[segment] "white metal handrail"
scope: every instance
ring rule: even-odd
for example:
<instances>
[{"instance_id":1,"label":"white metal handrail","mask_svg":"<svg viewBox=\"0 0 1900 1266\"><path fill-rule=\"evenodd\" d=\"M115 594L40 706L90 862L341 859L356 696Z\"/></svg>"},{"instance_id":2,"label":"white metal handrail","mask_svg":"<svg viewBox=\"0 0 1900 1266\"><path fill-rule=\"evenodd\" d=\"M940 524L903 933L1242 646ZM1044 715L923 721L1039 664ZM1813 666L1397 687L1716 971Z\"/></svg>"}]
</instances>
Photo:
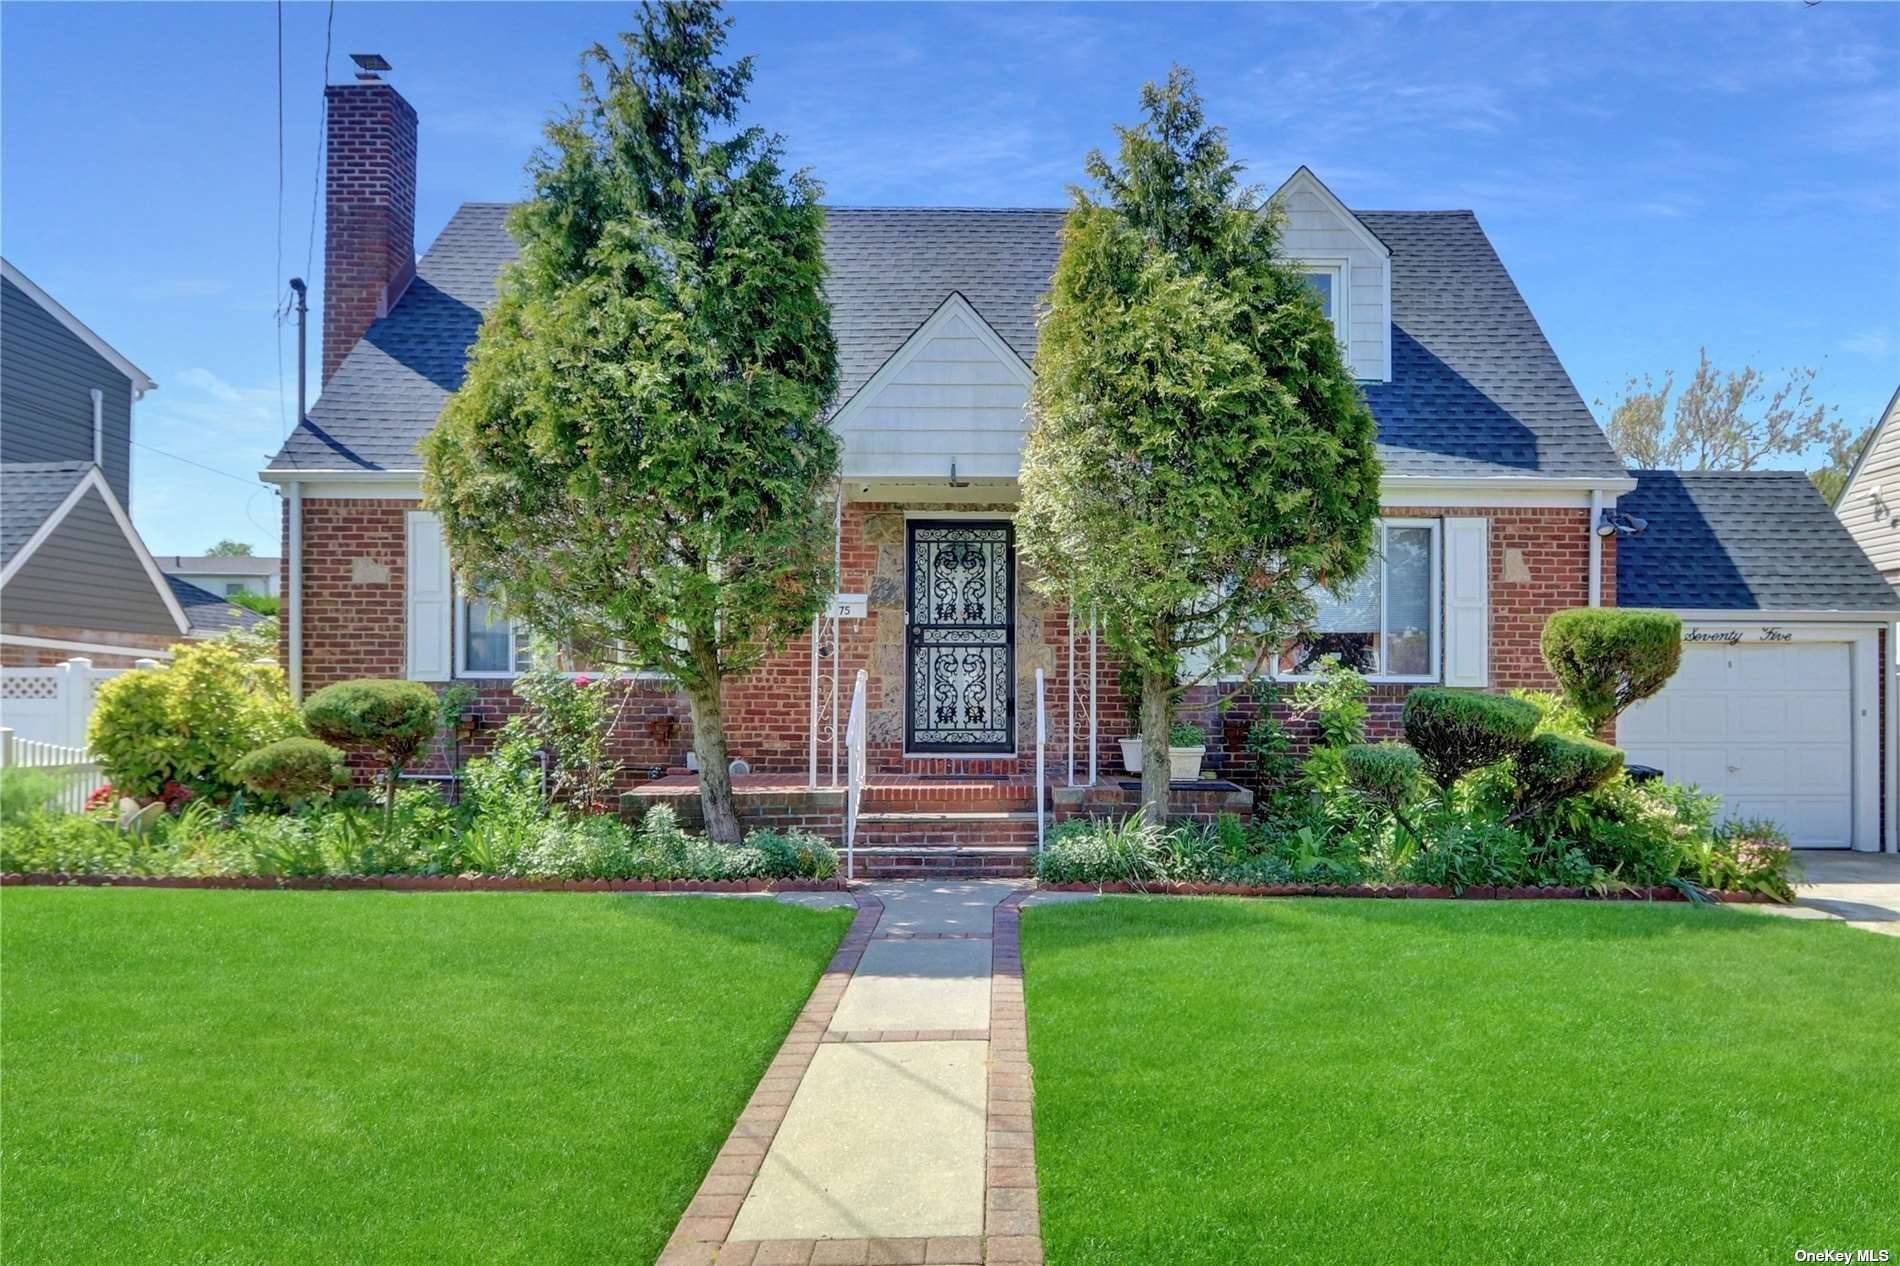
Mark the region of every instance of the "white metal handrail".
<instances>
[{"instance_id":1,"label":"white metal handrail","mask_svg":"<svg viewBox=\"0 0 1900 1266\"><path fill-rule=\"evenodd\" d=\"M846 880L855 879L855 836L865 775L866 708L867 670L859 669L856 675L846 734L847 764L847 780L845 826Z\"/></svg>"},{"instance_id":2,"label":"white metal handrail","mask_svg":"<svg viewBox=\"0 0 1900 1266\"><path fill-rule=\"evenodd\" d=\"M1036 795L1037 847L1039 855L1043 850L1045 835L1046 765L1045 753L1047 729L1044 670L1039 667L1035 673L1036 705Z\"/></svg>"}]
</instances>

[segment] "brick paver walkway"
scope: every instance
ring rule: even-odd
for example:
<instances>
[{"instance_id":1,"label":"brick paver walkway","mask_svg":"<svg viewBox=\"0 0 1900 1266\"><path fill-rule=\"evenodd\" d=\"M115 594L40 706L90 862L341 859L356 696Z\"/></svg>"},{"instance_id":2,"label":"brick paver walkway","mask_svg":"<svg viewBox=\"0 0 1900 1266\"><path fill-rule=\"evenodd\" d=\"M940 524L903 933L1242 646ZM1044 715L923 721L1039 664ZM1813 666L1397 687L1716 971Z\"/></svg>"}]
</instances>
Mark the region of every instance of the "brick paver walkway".
<instances>
[{"instance_id":1,"label":"brick paver walkway","mask_svg":"<svg viewBox=\"0 0 1900 1266\"><path fill-rule=\"evenodd\" d=\"M1018 921L1024 890L999 881L907 881L859 889L857 918L658 1260L661 1266L957 1266L1042 1262Z\"/></svg>"}]
</instances>

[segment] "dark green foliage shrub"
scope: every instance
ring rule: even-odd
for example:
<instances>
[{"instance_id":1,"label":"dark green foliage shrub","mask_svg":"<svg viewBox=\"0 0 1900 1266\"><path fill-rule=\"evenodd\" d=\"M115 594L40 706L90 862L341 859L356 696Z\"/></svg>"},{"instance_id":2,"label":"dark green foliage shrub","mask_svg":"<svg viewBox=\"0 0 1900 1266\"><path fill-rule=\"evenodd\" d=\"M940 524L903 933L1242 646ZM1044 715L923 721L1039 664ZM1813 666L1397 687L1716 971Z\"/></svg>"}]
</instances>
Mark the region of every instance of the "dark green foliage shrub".
<instances>
[{"instance_id":1,"label":"dark green foliage shrub","mask_svg":"<svg viewBox=\"0 0 1900 1266\"><path fill-rule=\"evenodd\" d=\"M349 784L349 776L343 753L323 741L307 738L287 738L258 749L238 761L233 770L235 777L254 793L294 804L329 794Z\"/></svg>"},{"instance_id":2,"label":"dark green foliage shrub","mask_svg":"<svg viewBox=\"0 0 1900 1266\"><path fill-rule=\"evenodd\" d=\"M433 739L439 723L439 703L434 691L424 683L384 679L361 679L336 683L318 691L305 701L303 713L306 726L316 737L347 748L354 747L369 751L384 768L386 799L385 830L393 826L397 780L401 772Z\"/></svg>"},{"instance_id":3,"label":"dark green foliage shrub","mask_svg":"<svg viewBox=\"0 0 1900 1266\"><path fill-rule=\"evenodd\" d=\"M1519 884L1527 881L1532 848L1528 839L1514 828L1496 823L1450 816L1435 822L1427 834L1426 846L1409 857L1403 876L1408 882L1449 887L1459 892L1470 886Z\"/></svg>"},{"instance_id":4,"label":"dark green foliage shrub","mask_svg":"<svg viewBox=\"0 0 1900 1266\"><path fill-rule=\"evenodd\" d=\"M1497 763L1515 754L1529 742L1542 715L1534 704L1506 696L1429 686L1409 693L1402 712L1406 739L1418 753L1433 781L1446 790L1468 773Z\"/></svg>"},{"instance_id":5,"label":"dark green foliage shrub","mask_svg":"<svg viewBox=\"0 0 1900 1266\"><path fill-rule=\"evenodd\" d=\"M1423 768L1420 754L1411 747L1395 743L1354 744L1342 750L1343 767L1349 784L1360 793L1388 807L1402 807L1416 785Z\"/></svg>"},{"instance_id":6,"label":"dark green foliage shrub","mask_svg":"<svg viewBox=\"0 0 1900 1266\"><path fill-rule=\"evenodd\" d=\"M1592 730L1600 729L1632 704L1654 695L1676 672L1681 658L1681 620L1669 612L1627 608L1585 608L1561 610L1548 619L1541 640L1542 655L1573 706L1583 714Z\"/></svg>"},{"instance_id":7,"label":"dark green foliage shrub","mask_svg":"<svg viewBox=\"0 0 1900 1266\"><path fill-rule=\"evenodd\" d=\"M1602 786L1621 770L1624 757L1620 750L1594 739L1565 737L1551 732L1534 737L1515 757L1519 812L1535 812Z\"/></svg>"}]
</instances>

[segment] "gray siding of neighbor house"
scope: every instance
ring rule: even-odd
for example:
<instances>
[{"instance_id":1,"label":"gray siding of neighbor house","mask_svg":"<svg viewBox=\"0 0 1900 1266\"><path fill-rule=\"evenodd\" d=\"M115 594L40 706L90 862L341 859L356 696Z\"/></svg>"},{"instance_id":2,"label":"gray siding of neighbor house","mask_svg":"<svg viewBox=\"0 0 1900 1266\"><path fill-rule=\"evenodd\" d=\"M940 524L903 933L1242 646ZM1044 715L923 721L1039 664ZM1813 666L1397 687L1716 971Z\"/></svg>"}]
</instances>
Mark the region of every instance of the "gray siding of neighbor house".
<instances>
[{"instance_id":1,"label":"gray siding of neighbor house","mask_svg":"<svg viewBox=\"0 0 1900 1266\"><path fill-rule=\"evenodd\" d=\"M131 383L127 376L84 343L10 281L0 280L0 460L11 462L91 461L93 457L91 388L103 391L104 440L102 465L106 478L122 505L129 505Z\"/></svg>"},{"instance_id":2,"label":"gray siding of neighbor house","mask_svg":"<svg viewBox=\"0 0 1900 1266\"><path fill-rule=\"evenodd\" d=\"M1836 508L1838 517L1888 582L1900 589L1900 391L1896 392L1885 413L1870 450L1861 458L1852 483Z\"/></svg>"},{"instance_id":3,"label":"gray siding of neighbor house","mask_svg":"<svg viewBox=\"0 0 1900 1266\"><path fill-rule=\"evenodd\" d=\"M88 490L49 537L33 553L0 594L0 617L10 623L181 635L165 603L97 488Z\"/></svg>"}]
</instances>

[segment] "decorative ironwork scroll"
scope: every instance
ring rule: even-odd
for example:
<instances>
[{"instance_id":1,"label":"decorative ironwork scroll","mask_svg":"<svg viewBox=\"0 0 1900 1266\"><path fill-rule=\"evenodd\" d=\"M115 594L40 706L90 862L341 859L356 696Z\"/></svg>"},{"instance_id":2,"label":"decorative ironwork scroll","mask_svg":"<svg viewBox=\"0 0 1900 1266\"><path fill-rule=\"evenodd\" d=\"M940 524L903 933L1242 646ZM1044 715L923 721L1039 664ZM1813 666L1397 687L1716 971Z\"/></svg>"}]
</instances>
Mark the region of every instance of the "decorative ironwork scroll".
<instances>
[{"instance_id":1,"label":"decorative ironwork scroll","mask_svg":"<svg viewBox=\"0 0 1900 1266\"><path fill-rule=\"evenodd\" d=\"M913 521L909 526L908 575L908 659L907 748L915 752L1007 752L1014 748L1014 592L1013 529L1007 522Z\"/></svg>"}]
</instances>

